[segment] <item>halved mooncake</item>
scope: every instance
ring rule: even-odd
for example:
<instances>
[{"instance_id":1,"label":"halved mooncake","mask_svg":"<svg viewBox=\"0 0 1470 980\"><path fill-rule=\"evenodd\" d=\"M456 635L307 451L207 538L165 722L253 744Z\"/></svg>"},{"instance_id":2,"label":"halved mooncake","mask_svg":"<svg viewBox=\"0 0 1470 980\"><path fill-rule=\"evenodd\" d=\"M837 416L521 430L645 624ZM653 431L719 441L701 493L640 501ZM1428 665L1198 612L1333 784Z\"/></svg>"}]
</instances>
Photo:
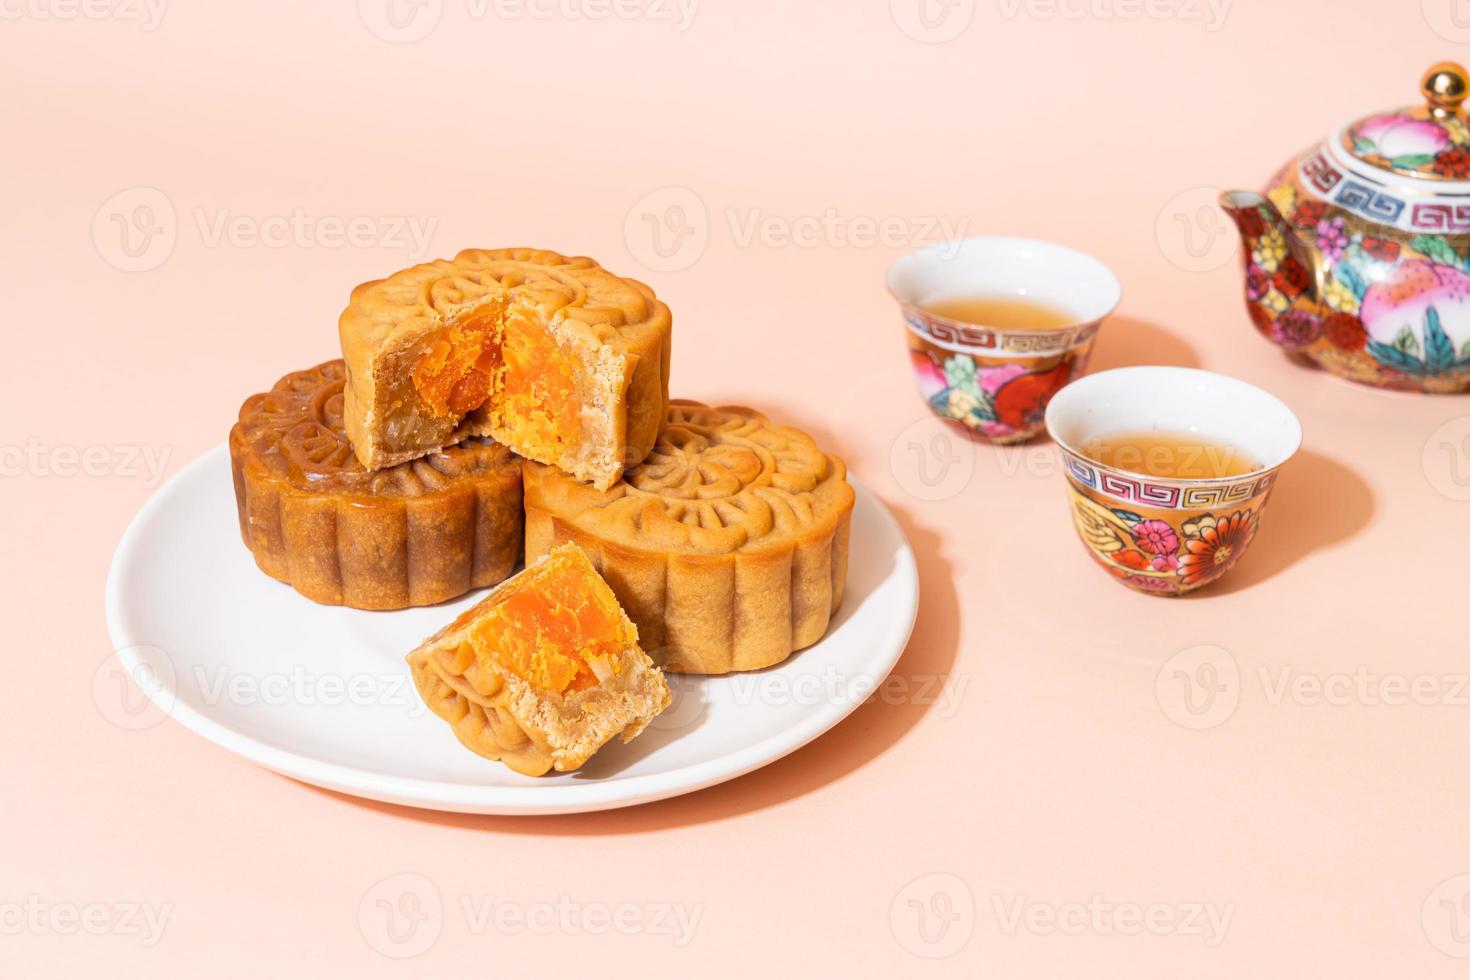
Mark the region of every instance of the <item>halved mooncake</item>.
<instances>
[{"instance_id":1,"label":"halved mooncake","mask_svg":"<svg viewBox=\"0 0 1470 980\"><path fill-rule=\"evenodd\" d=\"M652 447L667 404L671 314L643 283L613 275L591 259L524 248L462 251L455 258L422 264L357 287L339 321L340 339L349 374L346 398L346 427L360 461L370 470L389 466L436 451L469 436L488 435L523 456L555 466L604 488L615 482L625 467L641 461Z\"/></svg>"},{"instance_id":2,"label":"halved mooncake","mask_svg":"<svg viewBox=\"0 0 1470 980\"><path fill-rule=\"evenodd\" d=\"M270 391L247 398L230 433L229 444L241 535L261 570L317 602L381 611L436 603L500 582L512 573L522 553L521 461L500 444L479 437L401 465L369 472L356 459L343 426L344 364L338 360L284 376Z\"/></svg>"},{"instance_id":3,"label":"halved mooncake","mask_svg":"<svg viewBox=\"0 0 1470 980\"><path fill-rule=\"evenodd\" d=\"M501 585L407 657L417 687L428 708L451 724L455 736L469 749L527 776L575 770L616 735L629 742L672 701L665 678L638 645L638 633L581 549L569 545L555 549L541 561Z\"/></svg>"},{"instance_id":4,"label":"halved mooncake","mask_svg":"<svg viewBox=\"0 0 1470 980\"><path fill-rule=\"evenodd\" d=\"M587 552L636 624L645 647L665 670L706 674L759 669L776 663L822 638L844 594L853 496L842 460L821 450L809 436L793 428L773 425L760 413L744 407L714 408L694 401L672 401L665 427L649 457L606 491L579 483L557 469L529 463L525 467L526 553L530 561L562 542L575 542Z\"/></svg>"}]
</instances>

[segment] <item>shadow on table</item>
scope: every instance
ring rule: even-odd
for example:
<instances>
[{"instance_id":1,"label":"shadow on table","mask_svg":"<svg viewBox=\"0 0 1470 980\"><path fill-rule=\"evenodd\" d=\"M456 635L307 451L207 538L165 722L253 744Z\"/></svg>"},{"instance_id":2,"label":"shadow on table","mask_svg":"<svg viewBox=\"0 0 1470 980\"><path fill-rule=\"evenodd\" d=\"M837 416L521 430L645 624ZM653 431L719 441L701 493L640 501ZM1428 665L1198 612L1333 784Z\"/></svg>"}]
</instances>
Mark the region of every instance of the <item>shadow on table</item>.
<instances>
[{"instance_id":1,"label":"shadow on table","mask_svg":"<svg viewBox=\"0 0 1470 980\"><path fill-rule=\"evenodd\" d=\"M1142 365L1160 365L1196 368L1200 366L1200 360L1193 347L1179 335L1158 324L1126 316L1113 316L1105 320L1097 336L1093 352L1089 359L1088 374L1115 368Z\"/></svg>"},{"instance_id":2,"label":"shadow on table","mask_svg":"<svg viewBox=\"0 0 1470 980\"><path fill-rule=\"evenodd\" d=\"M1258 533L1238 565L1216 583L1195 593L1199 598L1228 594L1265 582L1318 549L1338 545L1350 539L1369 523L1375 507L1371 487L1355 472L1336 460L1305 448L1284 466L1262 516Z\"/></svg>"},{"instance_id":3,"label":"shadow on table","mask_svg":"<svg viewBox=\"0 0 1470 980\"><path fill-rule=\"evenodd\" d=\"M895 679L832 730L798 751L745 776L682 797L626 808L594 813L536 817L492 816L432 811L367 800L315 787L310 788L350 804L409 820L460 828L547 836L636 834L719 820L777 805L800 797L859 769L893 747L935 703L946 682L957 652L960 610L949 565L940 553L941 535L914 522L906 512L888 504L914 550L920 582L920 603L913 633L891 676Z\"/></svg>"}]
</instances>

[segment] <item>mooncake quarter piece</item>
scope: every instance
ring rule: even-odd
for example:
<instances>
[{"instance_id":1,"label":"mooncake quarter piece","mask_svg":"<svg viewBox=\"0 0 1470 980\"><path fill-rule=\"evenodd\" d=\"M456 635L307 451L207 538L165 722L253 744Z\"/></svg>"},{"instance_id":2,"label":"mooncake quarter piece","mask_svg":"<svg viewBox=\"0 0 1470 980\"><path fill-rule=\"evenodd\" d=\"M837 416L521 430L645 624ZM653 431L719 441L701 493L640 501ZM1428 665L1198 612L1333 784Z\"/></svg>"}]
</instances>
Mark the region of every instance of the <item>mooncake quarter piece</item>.
<instances>
[{"instance_id":1,"label":"mooncake quarter piece","mask_svg":"<svg viewBox=\"0 0 1470 980\"><path fill-rule=\"evenodd\" d=\"M338 325L348 376L345 407L347 430L362 464L371 470L414 459L471 436L488 435L525 457L556 466L577 478L607 488L625 468L642 460L652 447L667 404L671 315L643 283L614 275L590 259L524 248L462 251L455 258L422 264L355 288Z\"/></svg>"},{"instance_id":2,"label":"mooncake quarter piece","mask_svg":"<svg viewBox=\"0 0 1470 980\"><path fill-rule=\"evenodd\" d=\"M842 460L821 450L809 436L793 428L771 425L762 414L744 407L713 408L693 401L672 401L666 425L650 456L606 491L578 483L555 468L526 464L526 549L529 560L568 540L586 550L638 627L644 646L664 670L713 674L764 668L821 639L841 601L846 579L851 514L855 498Z\"/></svg>"},{"instance_id":3,"label":"mooncake quarter piece","mask_svg":"<svg viewBox=\"0 0 1470 980\"><path fill-rule=\"evenodd\" d=\"M619 606L615 597L580 548L568 545L555 549L541 561L503 584L408 656L416 687L431 711L450 723L457 738L472 751L528 776L575 770L616 735L630 742L671 702L671 692L663 676L638 645L637 630Z\"/></svg>"},{"instance_id":4,"label":"mooncake quarter piece","mask_svg":"<svg viewBox=\"0 0 1470 980\"><path fill-rule=\"evenodd\" d=\"M355 457L343 425L344 364L339 359L282 377L271 390L246 399L231 431L229 443L241 535L260 569L316 602L380 611L433 604L503 581L520 560L522 541L522 496L519 458L489 439L475 438L407 463L368 472Z\"/></svg>"}]
</instances>

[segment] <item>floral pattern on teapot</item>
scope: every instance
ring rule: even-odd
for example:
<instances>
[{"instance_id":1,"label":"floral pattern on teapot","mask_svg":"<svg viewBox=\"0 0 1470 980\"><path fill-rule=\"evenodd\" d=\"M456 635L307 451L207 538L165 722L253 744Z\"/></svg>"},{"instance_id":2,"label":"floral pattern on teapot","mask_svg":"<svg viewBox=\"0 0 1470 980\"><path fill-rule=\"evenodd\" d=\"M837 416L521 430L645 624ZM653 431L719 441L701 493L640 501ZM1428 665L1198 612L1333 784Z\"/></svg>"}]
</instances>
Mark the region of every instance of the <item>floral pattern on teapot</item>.
<instances>
[{"instance_id":1,"label":"floral pattern on teapot","mask_svg":"<svg viewBox=\"0 0 1470 980\"><path fill-rule=\"evenodd\" d=\"M1463 68L1446 64L1431 70L1422 84L1430 106L1370 116L1343 130L1341 149L1320 143L1284 167L1261 194L1241 190L1222 195L1222 205L1238 226L1243 240L1246 301L1251 320L1265 337L1340 376L1380 387L1435 393L1470 392L1470 211L1470 187L1436 178L1470 178L1470 130L1458 111L1470 85Z\"/></svg>"}]
</instances>

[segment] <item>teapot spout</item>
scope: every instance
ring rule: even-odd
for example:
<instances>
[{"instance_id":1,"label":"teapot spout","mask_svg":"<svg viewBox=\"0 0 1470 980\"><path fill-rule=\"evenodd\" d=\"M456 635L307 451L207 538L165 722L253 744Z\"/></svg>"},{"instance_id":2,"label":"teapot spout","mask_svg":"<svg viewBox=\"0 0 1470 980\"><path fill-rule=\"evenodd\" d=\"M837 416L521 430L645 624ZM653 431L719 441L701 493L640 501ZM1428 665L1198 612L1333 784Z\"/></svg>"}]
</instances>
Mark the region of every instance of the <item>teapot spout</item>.
<instances>
[{"instance_id":1,"label":"teapot spout","mask_svg":"<svg viewBox=\"0 0 1470 980\"><path fill-rule=\"evenodd\" d=\"M1329 313L1319 301L1319 273L1314 250L1285 219L1277 207L1262 194L1252 191L1227 191L1220 196L1220 205L1236 224L1242 239L1247 309L1256 328L1271 341L1290 350L1299 350L1308 346L1320 335L1323 321Z\"/></svg>"}]
</instances>

